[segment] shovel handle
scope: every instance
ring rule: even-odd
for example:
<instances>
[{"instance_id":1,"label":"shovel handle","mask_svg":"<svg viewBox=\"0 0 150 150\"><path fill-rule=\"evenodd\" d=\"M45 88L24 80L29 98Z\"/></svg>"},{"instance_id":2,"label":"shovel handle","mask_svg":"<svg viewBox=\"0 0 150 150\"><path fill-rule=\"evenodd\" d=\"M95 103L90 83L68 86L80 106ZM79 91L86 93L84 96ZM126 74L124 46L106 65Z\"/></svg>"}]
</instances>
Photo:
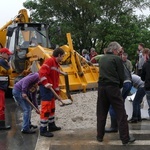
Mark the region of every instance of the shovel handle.
<instances>
[{"instance_id":1,"label":"shovel handle","mask_svg":"<svg viewBox=\"0 0 150 150\"><path fill-rule=\"evenodd\" d=\"M64 104L61 98L55 91L51 86L50 89L56 97L62 104L63 106Z\"/></svg>"},{"instance_id":2,"label":"shovel handle","mask_svg":"<svg viewBox=\"0 0 150 150\"><path fill-rule=\"evenodd\" d=\"M25 98L28 103L33 107L38 114L40 114L40 112L33 104L29 99L27 96L26 98Z\"/></svg>"}]
</instances>

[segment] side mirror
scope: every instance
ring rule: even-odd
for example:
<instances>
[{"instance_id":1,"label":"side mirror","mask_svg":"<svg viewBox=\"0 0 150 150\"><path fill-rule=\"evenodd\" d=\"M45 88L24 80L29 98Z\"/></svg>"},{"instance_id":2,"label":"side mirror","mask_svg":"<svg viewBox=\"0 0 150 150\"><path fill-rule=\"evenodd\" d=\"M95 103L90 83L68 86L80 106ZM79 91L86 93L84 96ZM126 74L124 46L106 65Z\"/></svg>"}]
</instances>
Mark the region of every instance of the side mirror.
<instances>
[{"instance_id":1,"label":"side mirror","mask_svg":"<svg viewBox=\"0 0 150 150\"><path fill-rule=\"evenodd\" d=\"M10 27L8 27L7 32L7 34L6 34L8 37L12 37L14 30L14 28Z\"/></svg>"}]
</instances>

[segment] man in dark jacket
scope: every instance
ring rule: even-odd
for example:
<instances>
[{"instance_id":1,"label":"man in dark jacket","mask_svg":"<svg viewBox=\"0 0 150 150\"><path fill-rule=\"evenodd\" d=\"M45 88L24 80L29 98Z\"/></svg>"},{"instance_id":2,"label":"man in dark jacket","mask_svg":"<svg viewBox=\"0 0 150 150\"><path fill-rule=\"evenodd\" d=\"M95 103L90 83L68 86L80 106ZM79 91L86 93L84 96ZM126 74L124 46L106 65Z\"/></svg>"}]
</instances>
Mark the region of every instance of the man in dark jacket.
<instances>
[{"instance_id":1,"label":"man in dark jacket","mask_svg":"<svg viewBox=\"0 0 150 150\"><path fill-rule=\"evenodd\" d=\"M124 73L124 80L121 95L122 93L122 97L125 103L125 100L127 97L132 87L132 80L131 73L127 67L124 63L123 61ZM116 114L112 106L110 106L109 112L110 114L111 124L110 128L107 129L106 127L105 132L110 133L114 132L118 132L118 127L117 123Z\"/></svg>"},{"instance_id":2,"label":"man in dark jacket","mask_svg":"<svg viewBox=\"0 0 150 150\"><path fill-rule=\"evenodd\" d=\"M126 112L124 107L124 103L121 94L120 89L123 85L124 77L124 69L122 61L120 57L113 55L118 53L121 48L121 46L116 42L111 42L108 46L106 54L100 59L99 64L100 73L98 86L98 90L97 109L97 140L102 143L105 132L105 127L108 111L111 104L116 113L119 128L120 138L122 142L123 145L125 145L135 141L135 139L129 136L129 132L127 118Z\"/></svg>"},{"instance_id":3,"label":"man in dark jacket","mask_svg":"<svg viewBox=\"0 0 150 150\"><path fill-rule=\"evenodd\" d=\"M145 90L147 101L149 106L148 113L150 117L150 69L149 71L150 65L150 58L149 59L147 62L145 62L142 68L142 71L141 78L144 82L145 80L145 86L144 84L145 88ZM150 57L150 51L148 52L149 56Z\"/></svg>"}]
</instances>

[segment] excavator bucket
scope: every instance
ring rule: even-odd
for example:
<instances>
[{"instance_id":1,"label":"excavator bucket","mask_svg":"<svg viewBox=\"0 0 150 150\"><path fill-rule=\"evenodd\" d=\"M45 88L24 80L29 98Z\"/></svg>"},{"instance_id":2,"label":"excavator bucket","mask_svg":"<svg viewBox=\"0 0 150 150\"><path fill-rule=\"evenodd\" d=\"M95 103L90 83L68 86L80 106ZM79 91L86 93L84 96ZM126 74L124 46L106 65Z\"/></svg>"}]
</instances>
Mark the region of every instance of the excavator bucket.
<instances>
[{"instance_id":1,"label":"excavator bucket","mask_svg":"<svg viewBox=\"0 0 150 150\"><path fill-rule=\"evenodd\" d=\"M68 33L67 36L68 41L68 45L65 45L61 47L66 53L66 55L61 65L61 69L62 71L67 73L68 75L68 83L66 83L66 79L63 78L65 77L61 75L60 78L60 86L62 97L64 97L64 95L69 96L71 92L77 91L82 90L80 91L86 92L87 89L97 88L98 84L97 82L98 82L99 71L98 67L97 67L93 65L89 65L89 63L77 52L73 49L73 47L70 33Z\"/></svg>"}]
</instances>

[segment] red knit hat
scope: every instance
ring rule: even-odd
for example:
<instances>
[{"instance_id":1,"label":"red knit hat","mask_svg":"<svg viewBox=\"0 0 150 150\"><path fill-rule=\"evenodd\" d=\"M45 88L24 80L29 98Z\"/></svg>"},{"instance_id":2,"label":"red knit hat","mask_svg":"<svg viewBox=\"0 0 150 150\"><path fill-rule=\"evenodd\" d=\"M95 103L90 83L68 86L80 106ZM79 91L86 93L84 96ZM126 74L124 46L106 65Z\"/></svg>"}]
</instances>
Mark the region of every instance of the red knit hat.
<instances>
[{"instance_id":1,"label":"red knit hat","mask_svg":"<svg viewBox=\"0 0 150 150\"><path fill-rule=\"evenodd\" d=\"M1 50L0 48L0 53L7 53L8 55L12 55L12 51L11 53L8 48L2 48Z\"/></svg>"}]
</instances>

